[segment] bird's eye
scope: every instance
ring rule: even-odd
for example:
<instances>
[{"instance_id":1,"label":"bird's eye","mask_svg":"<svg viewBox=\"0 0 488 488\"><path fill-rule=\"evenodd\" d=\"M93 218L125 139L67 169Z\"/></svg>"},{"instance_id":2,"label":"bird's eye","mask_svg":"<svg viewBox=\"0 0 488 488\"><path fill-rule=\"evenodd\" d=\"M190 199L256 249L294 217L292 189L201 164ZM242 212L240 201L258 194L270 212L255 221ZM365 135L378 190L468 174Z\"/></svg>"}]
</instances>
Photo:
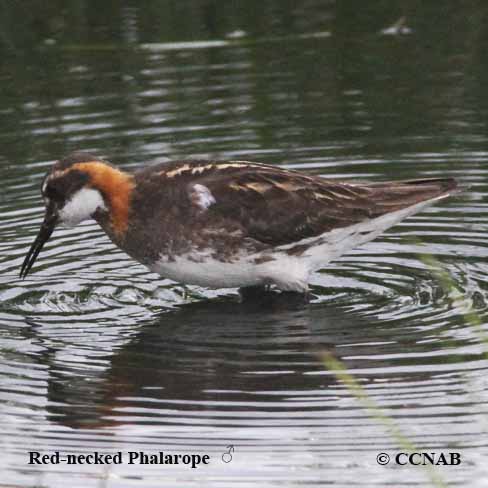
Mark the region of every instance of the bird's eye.
<instances>
[{"instance_id":1,"label":"bird's eye","mask_svg":"<svg viewBox=\"0 0 488 488\"><path fill-rule=\"evenodd\" d=\"M45 196L51 200L58 201L62 201L64 198L60 191L54 185L50 184L48 184L45 190Z\"/></svg>"}]
</instances>

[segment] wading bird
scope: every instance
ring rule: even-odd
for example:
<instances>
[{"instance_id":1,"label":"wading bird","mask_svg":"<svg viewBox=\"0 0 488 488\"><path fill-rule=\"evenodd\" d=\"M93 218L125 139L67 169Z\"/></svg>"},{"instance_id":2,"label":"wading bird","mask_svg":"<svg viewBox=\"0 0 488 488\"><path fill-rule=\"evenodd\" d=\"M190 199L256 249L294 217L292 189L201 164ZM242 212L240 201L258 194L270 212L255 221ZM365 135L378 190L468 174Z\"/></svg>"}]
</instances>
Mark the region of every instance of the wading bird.
<instances>
[{"instance_id":1,"label":"wading bird","mask_svg":"<svg viewBox=\"0 0 488 488\"><path fill-rule=\"evenodd\" d=\"M310 274L355 247L373 239L394 224L457 191L458 185L454 179L446 178L374 183L340 182L274 166L244 161L180 161L150 166L130 174L90 154L77 152L55 163L42 182L42 194L46 207L45 217L38 235L27 254L20 273L22 279L27 276L42 248L58 224L73 226L87 219L96 220L113 243L133 258L162 276L182 283L214 288L239 288L245 298L272 284L282 291L307 294Z\"/></svg>"}]
</instances>

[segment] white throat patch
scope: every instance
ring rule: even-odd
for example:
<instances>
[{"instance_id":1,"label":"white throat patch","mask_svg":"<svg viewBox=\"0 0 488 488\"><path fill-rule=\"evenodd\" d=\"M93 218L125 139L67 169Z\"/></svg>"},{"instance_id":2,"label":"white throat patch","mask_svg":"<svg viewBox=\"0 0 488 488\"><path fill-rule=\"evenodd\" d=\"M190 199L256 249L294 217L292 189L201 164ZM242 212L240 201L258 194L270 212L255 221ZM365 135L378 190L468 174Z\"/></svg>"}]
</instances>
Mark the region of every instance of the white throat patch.
<instances>
[{"instance_id":1,"label":"white throat patch","mask_svg":"<svg viewBox=\"0 0 488 488\"><path fill-rule=\"evenodd\" d=\"M98 190L90 188L83 188L73 194L73 195L59 212L60 219L63 224L67 226L74 226L85 220L90 219L95 212L99 209L107 210L102 195Z\"/></svg>"}]
</instances>

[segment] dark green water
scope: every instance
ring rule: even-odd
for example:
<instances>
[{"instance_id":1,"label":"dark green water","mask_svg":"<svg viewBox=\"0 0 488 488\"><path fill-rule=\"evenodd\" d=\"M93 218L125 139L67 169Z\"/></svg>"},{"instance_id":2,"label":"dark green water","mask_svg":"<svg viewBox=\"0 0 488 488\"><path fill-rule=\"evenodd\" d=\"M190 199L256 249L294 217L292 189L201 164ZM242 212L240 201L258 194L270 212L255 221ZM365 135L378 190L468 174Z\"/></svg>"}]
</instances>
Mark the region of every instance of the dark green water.
<instances>
[{"instance_id":1,"label":"dark green water","mask_svg":"<svg viewBox=\"0 0 488 488\"><path fill-rule=\"evenodd\" d=\"M0 5L0 470L5 486L222 486L331 485L339 487L426 487L436 475L446 486L485 487L488 476L488 345L482 341L488 330L488 200L487 5L482 2L421 2L283 1L239 2L193 1L101 2L5 2ZM126 169L182 157L237 158L282 165L329 178L378 180L454 175L471 187L464 194L422 212L313 276L314 302L302 309L278 304L266 308L238 305L236 292L187 289L151 274L113 247L94 223L57 231L26 281L18 280L19 267L42 219L41 178L57 158L74 149L94 151ZM460 466L436 466L434 474L418 466L377 465L377 454L402 452L401 440L322 361L326 351L341 359L368 396L419 451L462 453ZM83 465L29 466L27 451L35 449L52 454L132 451L210 454L209 466ZM440 262L452 280L450 289L443 288L420 256L428 254ZM395 36L381 32L404 14L411 33ZM235 449L231 464L220 461L229 444Z\"/></svg>"}]
</instances>

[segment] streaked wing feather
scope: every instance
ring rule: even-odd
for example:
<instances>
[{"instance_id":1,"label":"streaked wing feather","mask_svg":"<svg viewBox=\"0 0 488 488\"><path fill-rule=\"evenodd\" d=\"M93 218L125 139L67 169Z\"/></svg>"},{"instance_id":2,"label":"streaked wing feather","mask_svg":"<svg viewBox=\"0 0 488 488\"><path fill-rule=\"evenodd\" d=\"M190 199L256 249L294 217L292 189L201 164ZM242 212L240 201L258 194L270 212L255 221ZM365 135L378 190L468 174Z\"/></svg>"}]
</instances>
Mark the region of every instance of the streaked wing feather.
<instances>
[{"instance_id":1,"label":"streaked wing feather","mask_svg":"<svg viewBox=\"0 0 488 488\"><path fill-rule=\"evenodd\" d=\"M365 184L341 183L273 167L263 166L229 172L207 178L204 183L217 201L209 208L209 212L237 222L244 228L246 235L258 241L276 246L296 242L306 238L316 236L336 228L344 227L416 204L449 192L456 184L451 180L417 180L405 182L389 182L377 184Z\"/></svg>"},{"instance_id":2,"label":"streaked wing feather","mask_svg":"<svg viewBox=\"0 0 488 488\"><path fill-rule=\"evenodd\" d=\"M209 161L182 161L157 166L140 173L143 178L147 171L150 179L156 174L165 180L160 188L166 191L178 192L177 188L185 187L188 198L197 214L206 219L213 222L218 229L239 228L243 238L248 237L265 244L274 246L288 244L338 228L342 228L440 196L446 196L457 187L453 178L376 183L344 183L277 167L242 161L213 162ZM202 205L195 204L194 185L202 185L210 191L207 197L216 200L202 213Z\"/></svg>"}]
</instances>

